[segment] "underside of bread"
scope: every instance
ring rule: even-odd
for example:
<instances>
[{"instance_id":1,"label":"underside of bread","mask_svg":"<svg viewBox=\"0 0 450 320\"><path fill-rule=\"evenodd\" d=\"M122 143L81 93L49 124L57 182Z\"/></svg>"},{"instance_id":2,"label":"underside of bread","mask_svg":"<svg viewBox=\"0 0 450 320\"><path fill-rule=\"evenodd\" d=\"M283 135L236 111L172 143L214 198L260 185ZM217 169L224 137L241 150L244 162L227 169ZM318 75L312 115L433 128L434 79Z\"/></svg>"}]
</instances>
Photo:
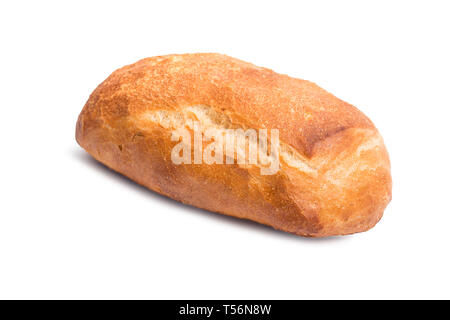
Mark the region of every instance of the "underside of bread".
<instances>
[{"instance_id":1,"label":"underside of bread","mask_svg":"<svg viewBox=\"0 0 450 320\"><path fill-rule=\"evenodd\" d=\"M319 237L354 233L368 230L378 222L391 198L391 182L389 158L381 136L368 118L357 109L310 82L279 74L227 56L216 54L187 54L154 57L145 59L116 71L93 92L80 115L76 126L76 138L79 144L97 160L152 190L184 203L212 211L255 221L296 235ZM238 163L236 158L233 164L177 164L171 161L171 152L177 142L172 140L172 133L180 128L193 132L194 121L202 133L235 129L277 129L279 133L279 170L274 174L262 175L260 164Z\"/></svg>"}]
</instances>

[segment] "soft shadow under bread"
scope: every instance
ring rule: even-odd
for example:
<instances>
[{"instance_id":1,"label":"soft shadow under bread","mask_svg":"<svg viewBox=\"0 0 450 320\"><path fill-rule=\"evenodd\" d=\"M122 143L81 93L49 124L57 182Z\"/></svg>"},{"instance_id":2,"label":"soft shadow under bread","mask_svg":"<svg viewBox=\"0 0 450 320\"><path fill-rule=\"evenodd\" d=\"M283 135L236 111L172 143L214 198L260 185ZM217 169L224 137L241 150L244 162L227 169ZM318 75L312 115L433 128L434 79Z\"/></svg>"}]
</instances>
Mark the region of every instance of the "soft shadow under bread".
<instances>
[{"instance_id":1,"label":"soft shadow under bread","mask_svg":"<svg viewBox=\"0 0 450 320\"><path fill-rule=\"evenodd\" d=\"M335 236L324 238L311 238L303 237L280 231L264 225L254 222L250 220L240 219L212 212L181 203L150 190L145 187L140 185L119 173L112 170L96 160L83 150L79 149L73 149L72 154L77 160L116 181L128 187L133 188L138 192L144 193L155 201L159 201L169 206L182 207L183 209L191 214L200 214L204 216L208 219L215 219L223 223L227 223L240 228L246 228L260 232L265 233L270 236L280 237L291 240L313 242L321 243L326 242L343 241L352 238L352 236L348 236L344 237L340 236Z\"/></svg>"}]
</instances>

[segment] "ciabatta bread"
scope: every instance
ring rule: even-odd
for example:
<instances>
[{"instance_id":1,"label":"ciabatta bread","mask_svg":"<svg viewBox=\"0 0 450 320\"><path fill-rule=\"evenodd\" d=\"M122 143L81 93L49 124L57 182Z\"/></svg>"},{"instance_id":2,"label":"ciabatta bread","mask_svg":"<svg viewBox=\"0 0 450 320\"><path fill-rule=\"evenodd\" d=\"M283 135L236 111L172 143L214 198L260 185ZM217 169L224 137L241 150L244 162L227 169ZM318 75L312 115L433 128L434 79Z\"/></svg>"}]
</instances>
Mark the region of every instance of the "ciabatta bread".
<instances>
[{"instance_id":1,"label":"ciabatta bread","mask_svg":"<svg viewBox=\"0 0 450 320\"><path fill-rule=\"evenodd\" d=\"M391 198L391 181L389 157L380 134L369 119L357 109L308 81L292 78L221 54L184 54L148 58L114 71L91 95L79 117L76 128L76 138L79 144L97 160L152 190L184 203L224 214L255 221L298 235L318 237L348 234L368 230L378 222ZM246 129L277 129L279 133L279 170L274 174L262 175L260 164L239 163L229 164L176 164L170 159L176 142L171 136L176 129L183 128L191 133L193 121L199 122L202 135L207 130Z\"/></svg>"}]
</instances>

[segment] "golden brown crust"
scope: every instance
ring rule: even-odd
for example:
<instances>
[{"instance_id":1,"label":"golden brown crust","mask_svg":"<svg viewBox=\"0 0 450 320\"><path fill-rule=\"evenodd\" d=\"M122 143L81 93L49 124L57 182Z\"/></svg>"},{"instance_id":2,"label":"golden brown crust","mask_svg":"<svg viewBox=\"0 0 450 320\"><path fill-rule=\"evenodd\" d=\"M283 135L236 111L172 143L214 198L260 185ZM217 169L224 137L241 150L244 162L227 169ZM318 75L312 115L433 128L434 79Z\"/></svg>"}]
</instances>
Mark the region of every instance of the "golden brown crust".
<instances>
[{"instance_id":1,"label":"golden brown crust","mask_svg":"<svg viewBox=\"0 0 450 320\"><path fill-rule=\"evenodd\" d=\"M306 236L325 236L365 231L377 223L391 198L391 184L389 158L381 138L370 120L354 107L342 101L310 82L289 77L227 56L216 54L187 54L148 58L117 70L93 92L78 119L76 136L78 143L99 161L150 189L185 203L210 210L263 223L288 232ZM225 165L175 165L170 160L170 151L176 143L170 140L173 122L188 109L194 113L201 112L216 126L279 129L283 152L279 171L276 175L262 176L257 166Z\"/></svg>"}]
</instances>

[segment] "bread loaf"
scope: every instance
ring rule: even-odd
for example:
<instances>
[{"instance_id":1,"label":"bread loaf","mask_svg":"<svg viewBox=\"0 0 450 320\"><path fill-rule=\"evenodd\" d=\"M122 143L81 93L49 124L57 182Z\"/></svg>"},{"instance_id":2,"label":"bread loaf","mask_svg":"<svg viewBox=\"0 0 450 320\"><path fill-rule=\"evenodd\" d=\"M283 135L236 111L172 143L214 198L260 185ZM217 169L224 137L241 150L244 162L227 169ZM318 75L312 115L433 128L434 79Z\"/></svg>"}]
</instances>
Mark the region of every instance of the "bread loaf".
<instances>
[{"instance_id":1,"label":"bread loaf","mask_svg":"<svg viewBox=\"0 0 450 320\"><path fill-rule=\"evenodd\" d=\"M293 78L221 54L184 54L148 58L116 70L94 90L79 116L76 128L76 140L86 151L103 164L156 192L187 204L244 219L249 219L288 232L303 236L319 237L349 234L368 230L378 222L391 198L391 181L389 157L380 134L369 119L355 107L337 98L311 82ZM249 135L244 136L245 144L223 157L223 162L194 161L195 155L202 157L208 152L214 157L219 149L206 150L209 142L218 141L219 136L227 137L227 132L238 132L253 130L261 135L265 130L267 131L267 153L261 144ZM247 160L239 161L238 157L249 153L254 146L259 152L257 162ZM202 141L199 152L185 147ZM271 164L275 164L275 157L278 162L269 174L262 172ZM279 141L268 139L271 135ZM184 139L185 134L193 134Z\"/></svg>"}]
</instances>

